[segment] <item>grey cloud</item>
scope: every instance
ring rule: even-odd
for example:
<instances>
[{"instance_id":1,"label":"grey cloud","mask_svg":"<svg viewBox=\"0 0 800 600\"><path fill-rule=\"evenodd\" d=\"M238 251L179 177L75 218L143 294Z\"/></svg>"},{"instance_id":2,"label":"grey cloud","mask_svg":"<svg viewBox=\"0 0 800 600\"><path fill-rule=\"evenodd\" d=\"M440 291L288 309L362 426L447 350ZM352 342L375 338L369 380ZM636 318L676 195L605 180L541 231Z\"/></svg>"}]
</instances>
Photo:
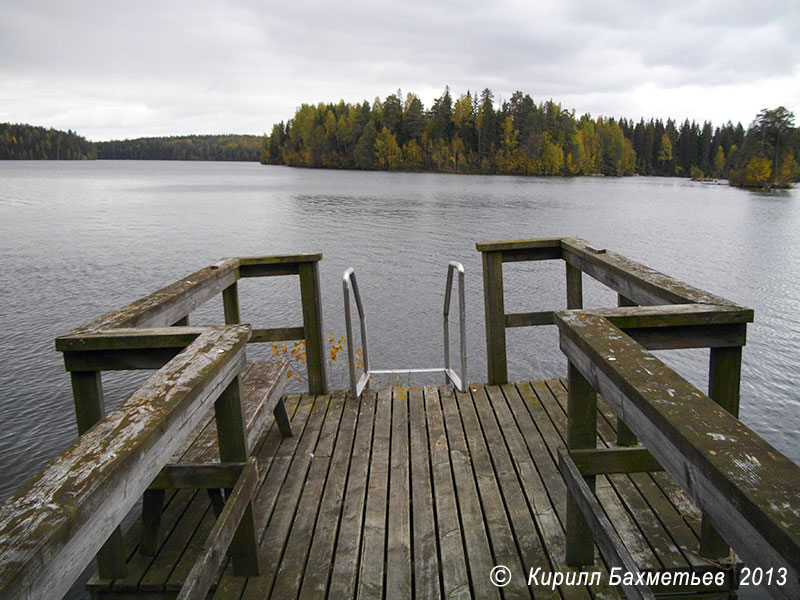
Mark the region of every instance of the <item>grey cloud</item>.
<instances>
[{"instance_id":1,"label":"grey cloud","mask_svg":"<svg viewBox=\"0 0 800 600\"><path fill-rule=\"evenodd\" d=\"M638 106L634 97L643 85L668 90L693 89L698 110L721 110L720 106L705 106L696 89L731 86L757 96L762 81L796 72L800 63L800 13L796 1L765 1L753 6L721 0L678 0L668 3L578 0L557 3L508 0L497 4L474 0L438 2L427 0L320 3L303 0L288 3L247 1L101 2L94 0L70 3L31 0L0 5L0 78L8 83L0 94L0 118L73 128L90 137L127 134L241 131L259 133L288 118L300 103L343 100L355 102L393 93L397 89L416 92L428 106L448 83L455 94L491 87L499 98L521 89L539 101L552 98L570 108L607 113L608 102L625 103L618 111L639 109L649 116L643 95ZM796 88L785 88L788 97L764 98L763 105L800 103ZM735 120L753 116L728 115Z\"/></svg>"}]
</instances>

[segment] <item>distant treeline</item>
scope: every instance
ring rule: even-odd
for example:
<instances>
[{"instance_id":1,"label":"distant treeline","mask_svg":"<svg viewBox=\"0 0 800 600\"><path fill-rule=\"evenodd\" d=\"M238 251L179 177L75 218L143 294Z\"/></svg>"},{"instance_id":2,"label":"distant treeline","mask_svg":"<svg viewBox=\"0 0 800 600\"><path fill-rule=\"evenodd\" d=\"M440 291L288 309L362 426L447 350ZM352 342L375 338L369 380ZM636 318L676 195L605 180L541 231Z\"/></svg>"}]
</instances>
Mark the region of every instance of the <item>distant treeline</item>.
<instances>
[{"instance_id":1,"label":"distant treeline","mask_svg":"<svg viewBox=\"0 0 800 600\"><path fill-rule=\"evenodd\" d=\"M496 110L493 92L486 88L479 96L467 92L454 101L448 88L427 110L416 95L409 93L404 99L400 92L375 102L301 105L291 120L275 124L265 140L261 163L311 167L540 175L647 175L707 177L730 177L735 184L766 187L787 185L799 175L794 157L800 148L792 114L782 108L762 112L746 133L741 124L728 123L720 127L686 121L679 125L673 120L633 121L583 115L579 117L551 100L537 105L530 96L517 91Z\"/></svg>"},{"instance_id":2,"label":"distant treeline","mask_svg":"<svg viewBox=\"0 0 800 600\"><path fill-rule=\"evenodd\" d=\"M0 123L0 159L28 159L36 160L59 159L125 159L180 160L245 161L258 161L262 150L262 137L250 135L200 135L144 138L104 142L91 142L71 131L62 131L24 124Z\"/></svg>"},{"instance_id":3,"label":"distant treeline","mask_svg":"<svg viewBox=\"0 0 800 600\"><path fill-rule=\"evenodd\" d=\"M191 135L189 136L152 137L129 140L97 142L97 157L101 159L176 160L246 161L258 161L260 156L262 147L262 137L249 135Z\"/></svg>"},{"instance_id":4,"label":"distant treeline","mask_svg":"<svg viewBox=\"0 0 800 600\"><path fill-rule=\"evenodd\" d=\"M70 130L66 132L42 127L20 124L0 123L0 160L6 159L62 159L67 160L96 158L95 145Z\"/></svg>"}]
</instances>

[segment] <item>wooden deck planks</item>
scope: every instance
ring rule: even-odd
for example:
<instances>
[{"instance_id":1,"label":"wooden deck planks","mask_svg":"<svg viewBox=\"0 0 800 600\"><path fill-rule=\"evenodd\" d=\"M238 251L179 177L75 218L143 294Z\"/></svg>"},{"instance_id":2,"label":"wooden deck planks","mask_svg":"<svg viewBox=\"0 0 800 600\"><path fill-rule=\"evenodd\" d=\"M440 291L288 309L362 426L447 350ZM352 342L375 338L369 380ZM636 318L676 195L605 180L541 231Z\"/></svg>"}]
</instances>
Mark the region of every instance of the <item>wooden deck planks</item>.
<instances>
[{"instance_id":1,"label":"wooden deck planks","mask_svg":"<svg viewBox=\"0 0 800 600\"><path fill-rule=\"evenodd\" d=\"M297 506L297 510L275 580L271 595L275 598L292 598L296 597L305 569L306 562L311 545L315 525L318 519L320 503L327 479L335 442L339 434L341 416L344 405L344 392L340 391L333 394L326 419L311 460L309 471ZM247 589L244 597L250 597Z\"/></svg>"},{"instance_id":2,"label":"wooden deck planks","mask_svg":"<svg viewBox=\"0 0 800 600\"><path fill-rule=\"evenodd\" d=\"M505 508L514 536L517 551L521 559L523 572L519 583L525 584L528 570L538 568L546 572L552 570L531 512L520 484L516 470L508 453L504 438L504 432L497 423L494 410L504 403L502 392L497 386L488 390L484 388L473 388L472 397L476 412L476 420L483 430L485 442ZM531 590L536 598L560 598L558 591L548 587L532 586ZM471 413L462 409L462 415ZM504 424L511 426L511 422L507 420ZM498 562L505 565L498 555Z\"/></svg>"},{"instance_id":3,"label":"wooden deck planks","mask_svg":"<svg viewBox=\"0 0 800 600\"><path fill-rule=\"evenodd\" d=\"M366 504L366 497L371 458L377 398L377 394L371 390L364 390L359 405L359 418L342 509L338 535L332 562L328 592L330 598L350 598L355 597L361 551L361 535ZM315 598L313 588L305 587L300 593L307 598Z\"/></svg>"},{"instance_id":4,"label":"wooden deck planks","mask_svg":"<svg viewBox=\"0 0 800 600\"><path fill-rule=\"evenodd\" d=\"M298 514L303 519L312 508L316 511L313 502L313 493L304 498L303 493L307 478L314 462L317 445L321 446L320 450L322 467L314 467L312 474L318 479L317 472L322 468L327 469L328 443L332 445L342 407L341 401L333 403L330 396L312 396L313 406L309 420L294 453L285 479L278 495L274 510L261 540L262 556L262 576L249 578L241 598L257 598L261 600L269 596L279 571L282 557L287 546L293 523ZM305 512L299 512L300 503L304 504Z\"/></svg>"},{"instance_id":5,"label":"wooden deck planks","mask_svg":"<svg viewBox=\"0 0 800 600\"><path fill-rule=\"evenodd\" d=\"M448 387L394 388L365 392L359 400L339 391L331 395L291 395L284 397L295 435L283 439L274 423L255 449L263 483L253 503L260 538L262 575L237 579L228 564L218 574L214 598L511 598L548 598L570 600L619 597L616 589L606 586L607 573L599 557L584 571L604 573L602 586L527 587L528 570L576 572L564 565L565 485L557 470L557 448L564 445L566 389L559 380L487 386L474 384L463 394ZM644 474L597 476L597 496L642 567L660 569L703 568L704 563L689 549L697 544L697 533L687 524L674 490L663 476ZM102 595L120 593L120 597L174 598L215 520L205 491L168 493L158 554L151 559L133 551L129 563L138 565L138 575L105 587ZM598 415L598 439L601 446L615 442L615 423L601 403ZM488 578L493 567L502 564L512 569L511 584L500 590ZM206 451L206 437L199 434L198 448L185 448L185 455Z\"/></svg>"},{"instance_id":6,"label":"wooden deck planks","mask_svg":"<svg viewBox=\"0 0 800 600\"><path fill-rule=\"evenodd\" d=\"M530 511L541 539L541 548L539 562L542 568L565 573L579 570L565 566L563 558L565 550L563 527L547 496L547 488L526 445L525 439L537 440L541 445L541 439L527 413L521 413L522 418L517 421L510 407L511 399L519 406L520 400L517 390L513 385L506 384L501 388L488 388L489 397L509 452L509 459L513 461L522 490L525 495ZM560 591L565 600L588 600L590 596L587 590L580 586L560 586ZM541 450L543 459L547 456L546 450ZM525 434L520 433L524 428Z\"/></svg>"},{"instance_id":7,"label":"wooden deck planks","mask_svg":"<svg viewBox=\"0 0 800 600\"><path fill-rule=\"evenodd\" d=\"M442 408L438 390L427 386L424 390L424 401L427 420L431 466L431 487L434 499L434 506L437 519L437 535L439 548L439 563L441 567L441 580L444 597L452 600L470 597L470 583L459 509L455 493L455 485L448 441L444 425ZM412 411L416 404L412 402Z\"/></svg>"},{"instance_id":8,"label":"wooden deck planks","mask_svg":"<svg viewBox=\"0 0 800 600\"><path fill-rule=\"evenodd\" d=\"M485 598L500 598L500 590L491 584L488 575L497 564L492 555L485 519L472 468L472 462L461 423L460 410L452 389L443 389L440 393L448 442L457 498L470 574L472 597Z\"/></svg>"},{"instance_id":9,"label":"wooden deck planks","mask_svg":"<svg viewBox=\"0 0 800 600\"><path fill-rule=\"evenodd\" d=\"M379 390L375 419L367 496L363 527L359 577L357 594L359 599L383 599L386 555L386 523L387 515L391 429L391 389Z\"/></svg>"},{"instance_id":10,"label":"wooden deck planks","mask_svg":"<svg viewBox=\"0 0 800 600\"><path fill-rule=\"evenodd\" d=\"M410 484L410 465L408 419L408 391L404 388L394 387L392 397L392 423L388 513L387 532L387 556L386 589L399 597L412 597L413 593L412 574Z\"/></svg>"},{"instance_id":11,"label":"wooden deck planks","mask_svg":"<svg viewBox=\"0 0 800 600\"><path fill-rule=\"evenodd\" d=\"M436 516L433 501L431 466L425 411L425 396L430 397L429 389L412 388L408 393L409 412L411 504L413 508L413 549L414 595L421 600L438 600L441 596L441 588L437 534Z\"/></svg>"},{"instance_id":12,"label":"wooden deck planks","mask_svg":"<svg viewBox=\"0 0 800 600\"><path fill-rule=\"evenodd\" d=\"M355 402L347 402L344 408L323 495L318 513L304 573L297 573L297 577L302 576L302 582L294 580L295 585L301 588L300 597L313 598L324 597L326 593L341 515L344 495L359 415L359 404Z\"/></svg>"}]
</instances>

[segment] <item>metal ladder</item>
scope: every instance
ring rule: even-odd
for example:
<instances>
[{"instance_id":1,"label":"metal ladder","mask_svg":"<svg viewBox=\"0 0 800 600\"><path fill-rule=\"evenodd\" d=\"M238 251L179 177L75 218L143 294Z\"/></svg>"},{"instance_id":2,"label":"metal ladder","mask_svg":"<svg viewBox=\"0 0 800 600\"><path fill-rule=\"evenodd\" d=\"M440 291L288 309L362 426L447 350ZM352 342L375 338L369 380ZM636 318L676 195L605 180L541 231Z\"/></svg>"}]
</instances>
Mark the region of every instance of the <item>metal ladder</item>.
<instances>
[{"instance_id":1,"label":"metal ladder","mask_svg":"<svg viewBox=\"0 0 800 600\"><path fill-rule=\"evenodd\" d=\"M417 373L441 373L445 375L445 383L451 382L460 391L466 391L467 382L466 377L466 341L464 271L463 264L451 260L448 267L443 312L444 367L421 369L371 369L369 360L366 319L356 277L352 267L348 268L343 274L343 290L349 365L350 389L352 397L358 397L369 384L370 378L374 375L395 375ZM449 315L453 276L454 272L458 272L460 347L461 369L458 375L450 366L450 348ZM350 298L351 290L355 300L360 323L364 370L361 376L357 378Z\"/></svg>"}]
</instances>

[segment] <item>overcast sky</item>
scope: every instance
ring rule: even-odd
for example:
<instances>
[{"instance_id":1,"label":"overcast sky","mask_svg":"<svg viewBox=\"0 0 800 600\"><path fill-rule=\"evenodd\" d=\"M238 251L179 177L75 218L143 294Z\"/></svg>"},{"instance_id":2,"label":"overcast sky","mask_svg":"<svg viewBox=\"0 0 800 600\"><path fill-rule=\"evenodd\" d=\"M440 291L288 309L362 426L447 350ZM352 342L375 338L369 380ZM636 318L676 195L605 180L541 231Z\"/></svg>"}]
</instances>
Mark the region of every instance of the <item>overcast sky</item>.
<instances>
[{"instance_id":1,"label":"overcast sky","mask_svg":"<svg viewBox=\"0 0 800 600\"><path fill-rule=\"evenodd\" d=\"M0 120L74 130L92 140L198 133L265 133L276 122L290 118L301 103L373 100L398 91L417 93L427 108L448 84L454 96L491 87L498 102L520 89L538 102L552 99L577 113L633 118L655 117L749 124L760 109L783 105L800 117L800 2L796 0L696 0L640 1L564 0L541 2L534 0L414 0L237 2L229 1L0 0Z\"/></svg>"}]
</instances>

